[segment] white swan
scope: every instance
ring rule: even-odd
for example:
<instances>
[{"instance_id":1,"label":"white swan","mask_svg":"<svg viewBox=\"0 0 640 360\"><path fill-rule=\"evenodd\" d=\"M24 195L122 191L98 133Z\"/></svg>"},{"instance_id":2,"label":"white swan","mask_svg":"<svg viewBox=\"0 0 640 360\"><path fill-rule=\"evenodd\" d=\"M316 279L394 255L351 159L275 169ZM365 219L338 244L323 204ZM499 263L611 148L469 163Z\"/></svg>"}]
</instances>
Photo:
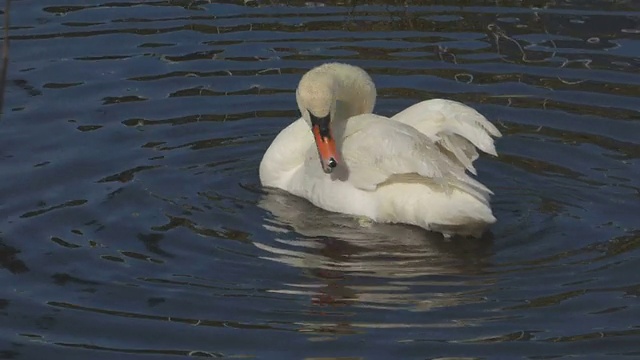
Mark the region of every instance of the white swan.
<instances>
[{"instance_id":1,"label":"white swan","mask_svg":"<svg viewBox=\"0 0 640 360\"><path fill-rule=\"evenodd\" d=\"M476 148L497 157L492 137L501 137L500 131L474 109L458 102L436 99L420 102L389 118L372 114L376 98L375 86L369 75L361 68L339 63L328 63L312 69L303 76L297 88L296 98L302 117L281 131L267 150L260 165L259 174L263 186L281 189L308 200L315 205L326 210L365 217L380 222L412 224L448 235L481 235L485 228L496 221L489 204L490 190L465 172L476 173L472 163L478 156Z\"/></svg>"}]
</instances>

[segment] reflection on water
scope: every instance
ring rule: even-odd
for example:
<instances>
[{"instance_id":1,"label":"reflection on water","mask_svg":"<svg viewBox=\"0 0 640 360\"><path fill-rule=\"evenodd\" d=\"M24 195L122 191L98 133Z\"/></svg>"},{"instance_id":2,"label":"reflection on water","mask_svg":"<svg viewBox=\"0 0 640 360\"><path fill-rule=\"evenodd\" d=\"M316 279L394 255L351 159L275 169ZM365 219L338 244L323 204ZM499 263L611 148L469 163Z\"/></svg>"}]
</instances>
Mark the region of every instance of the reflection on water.
<instances>
[{"instance_id":1,"label":"reflection on water","mask_svg":"<svg viewBox=\"0 0 640 360\"><path fill-rule=\"evenodd\" d=\"M299 249L315 249L314 253L335 261L345 260L343 265L336 263L331 266L349 273L365 276L369 274L377 277L390 278L409 278L432 274L481 273L489 261L491 241L485 238L478 241L465 239L445 240L440 234L409 226L374 223L367 220L348 217L319 209L304 200L279 191L270 190L260 200L258 205L268 211L274 218L267 218L265 228L276 233L286 233L293 232L301 236L295 241L280 240L281 243L299 247ZM387 256L389 260L376 266L375 258ZM350 260L361 264L349 264ZM289 255L295 256L300 254L295 252ZM306 266L298 262L298 266Z\"/></svg>"},{"instance_id":2,"label":"reflection on water","mask_svg":"<svg viewBox=\"0 0 640 360\"><path fill-rule=\"evenodd\" d=\"M638 208L640 193L640 107L636 98L640 79L639 7L634 1L594 1L588 2L466 1L454 6L440 2L307 3L300 1L133 1L97 3L13 1L9 78L0 134L0 358L121 359L185 357L469 359L530 358L638 359L640 305ZM444 97L470 104L488 117L504 134L497 144L501 157L479 159L479 179L496 192L492 205L499 220L481 240L450 239L409 226L376 224L314 208L304 200L259 187L257 168L263 152L280 130L296 118L294 88L302 72L333 59L359 65L371 73L380 91L376 112L387 116L425 98Z\"/></svg>"},{"instance_id":3,"label":"reflection on water","mask_svg":"<svg viewBox=\"0 0 640 360\"><path fill-rule=\"evenodd\" d=\"M293 238L276 237L272 245L254 241L255 246L271 254L260 257L302 269L319 283L285 284L284 288L270 290L274 292L312 296L318 302L336 304L347 302L353 304L386 308L401 307L416 310L426 310L433 307L454 305L480 300L477 291L463 291L475 285L473 281L456 279L457 274L481 274L489 264L491 241L486 239L476 240L465 239L445 240L440 234L428 232L419 228L401 225L380 224L327 212L317 208L306 201L279 191L271 190L260 199L259 205L274 217L266 220L265 228L277 234L295 233ZM447 280L427 281L419 279L436 275L447 277ZM441 288L447 288L447 293L440 294ZM491 280L483 279L482 284L488 284ZM367 281L368 277L375 278L375 282Z\"/></svg>"}]
</instances>

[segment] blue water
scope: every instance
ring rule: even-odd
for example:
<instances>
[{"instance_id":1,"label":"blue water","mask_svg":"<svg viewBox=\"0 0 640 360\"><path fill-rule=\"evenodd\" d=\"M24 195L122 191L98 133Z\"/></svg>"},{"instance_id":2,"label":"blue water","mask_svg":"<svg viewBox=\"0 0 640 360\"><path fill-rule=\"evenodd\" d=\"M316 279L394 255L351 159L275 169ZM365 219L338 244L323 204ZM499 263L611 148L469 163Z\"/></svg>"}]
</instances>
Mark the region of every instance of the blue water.
<instances>
[{"instance_id":1,"label":"blue water","mask_svg":"<svg viewBox=\"0 0 640 360\"><path fill-rule=\"evenodd\" d=\"M428 2L324 3L248 1L128 1L103 3L15 0L11 2L10 61L0 133L0 359L150 359L196 357L284 359L640 359L640 92L640 8L634 1L514 2L466 1L459 6L432 5ZM262 154L278 132L298 117L293 91L302 73L328 60L360 65L372 75L380 93L375 112L389 116L420 100L437 97L465 102L487 116L505 134L497 143L499 158L482 157L477 165L480 180L494 190L493 207L498 220L482 240L446 239L405 225L363 225L356 219L323 211L290 195L260 188L257 170Z\"/></svg>"}]
</instances>

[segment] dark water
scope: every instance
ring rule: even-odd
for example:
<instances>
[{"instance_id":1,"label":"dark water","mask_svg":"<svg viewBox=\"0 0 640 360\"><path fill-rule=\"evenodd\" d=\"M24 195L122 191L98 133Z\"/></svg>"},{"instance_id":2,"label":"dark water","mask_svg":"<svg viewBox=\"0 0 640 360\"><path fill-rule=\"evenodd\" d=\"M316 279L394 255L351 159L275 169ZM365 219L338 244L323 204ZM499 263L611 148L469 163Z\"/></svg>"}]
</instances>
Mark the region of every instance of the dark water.
<instances>
[{"instance_id":1,"label":"dark water","mask_svg":"<svg viewBox=\"0 0 640 360\"><path fill-rule=\"evenodd\" d=\"M4 112L0 125L0 359L147 359L195 356L272 359L636 359L640 356L640 6L634 1L464 1L462 6L408 2L365 4L281 2L135 1L106 2L13 0L10 63ZM480 179L495 191L494 209L499 221L484 240L447 240L411 227L361 224L349 217L323 212L294 197L260 189L257 168L262 154L277 132L298 116L293 92L301 73L331 59L360 65L372 74L379 87L378 114L391 115L416 101L441 96L473 105L495 123L505 135L497 144L501 157L480 159Z\"/></svg>"}]
</instances>

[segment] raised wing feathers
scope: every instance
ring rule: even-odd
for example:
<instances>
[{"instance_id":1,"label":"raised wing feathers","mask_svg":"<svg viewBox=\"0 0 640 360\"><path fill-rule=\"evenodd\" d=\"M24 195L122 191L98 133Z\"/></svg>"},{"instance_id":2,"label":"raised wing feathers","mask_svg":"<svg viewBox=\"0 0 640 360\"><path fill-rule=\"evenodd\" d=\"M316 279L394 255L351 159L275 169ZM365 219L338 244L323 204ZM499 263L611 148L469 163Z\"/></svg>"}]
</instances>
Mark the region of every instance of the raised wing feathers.
<instances>
[{"instance_id":1,"label":"raised wing feathers","mask_svg":"<svg viewBox=\"0 0 640 360\"><path fill-rule=\"evenodd\" d=\"M378 187L393 182L420 182L443 186L445 190L450 186L457 187L486 202L491 191L483 185L466 174L463 167L442 153L431 139L408 125L393 121L387 118L371 114L366 114L350 118L342 151L345 157L345 162L349 169L349 182L359 188L366 190L374 190Z\"/></svg>"},{"instance_id":2,"label":"raised wing feathers","mask_svg":"<svg viewBox=\"0 0 640 360\"><path fill-rule=\"evenodd\" d=\"M458 102L440 99L434 99L421 102L412 106L397 114L392 119L413 127L450 153L457 162L475 175L476 173L473 163L478 156L476 148L486 153L497 156L494 144L493 137L501 137L501 132L482 115L472 108Z\"/></svg>"}]
</instances>

